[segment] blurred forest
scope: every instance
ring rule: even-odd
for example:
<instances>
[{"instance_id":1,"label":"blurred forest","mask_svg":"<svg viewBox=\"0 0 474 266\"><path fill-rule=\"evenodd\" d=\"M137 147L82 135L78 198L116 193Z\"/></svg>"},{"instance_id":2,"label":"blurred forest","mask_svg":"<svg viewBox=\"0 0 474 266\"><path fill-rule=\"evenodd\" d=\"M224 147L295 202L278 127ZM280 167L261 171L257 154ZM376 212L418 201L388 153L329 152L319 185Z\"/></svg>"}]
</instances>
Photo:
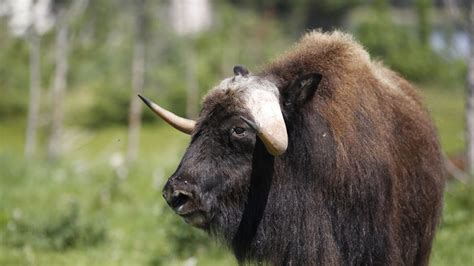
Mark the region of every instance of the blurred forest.
<instances>
[{"instance_id":1,"label":"blurred forest","mask_svg":"<svg viewBox=\"0 0 474 266\"><path fill-rule=\"evenodd\" d=\"M450 174L457 178L449 177L443 218L432 254L432 265L474 265L474 182L468 173L473 165L468 163L474 137L474 115L468 112L474 103L474 6L471 0L323 0L319 1L291 0L159 0L0 0L0 265L210 265L237 264L230 252L201 232L188 226L168 208L161 196L161 188L178 163L189 140L186 136L170 128L143 107L136 96L140 92L182 116L197 117L201 97L222 78L230 76L234 65L243 64L255 72L264 64L286 50L310 29L330 30L339 29L352 33L366 48L373 58L382 61L418 86L437 126Z\"/></svg>"}]
</instances>

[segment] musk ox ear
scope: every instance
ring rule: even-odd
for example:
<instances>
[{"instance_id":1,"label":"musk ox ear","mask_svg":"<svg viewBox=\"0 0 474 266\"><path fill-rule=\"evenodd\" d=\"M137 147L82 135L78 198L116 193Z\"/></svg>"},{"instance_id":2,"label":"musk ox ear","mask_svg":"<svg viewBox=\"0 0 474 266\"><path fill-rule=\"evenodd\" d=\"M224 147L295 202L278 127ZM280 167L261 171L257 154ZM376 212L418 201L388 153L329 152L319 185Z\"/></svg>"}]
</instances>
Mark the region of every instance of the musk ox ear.
<instances>
[{"instance_id":1,"label":"musk ox ear","mask_svg":"<svg viewBox=\"0 0 474 266\"><path fill-rule=\"evenodd\" d=\"M312 73L308 74L305 74L292 81L287 89L284 94L283 92L284 102L287 107L291 105L296 106L301 106L310 100L311 100L315 93L322 78L322 75L318 73Z\"/></svg>"},{"instance_id":2,"label":"musk ox ear","mask_svg":"<svg viewBox=\"0 0 474 266\"><path fill-rule=\"evenodd\" d=\"M241 65L236 65L233 67L233 71L236 76L239 75L246 77L249 73L248 69L245 66Z\"/></svg>"}]
</instances>

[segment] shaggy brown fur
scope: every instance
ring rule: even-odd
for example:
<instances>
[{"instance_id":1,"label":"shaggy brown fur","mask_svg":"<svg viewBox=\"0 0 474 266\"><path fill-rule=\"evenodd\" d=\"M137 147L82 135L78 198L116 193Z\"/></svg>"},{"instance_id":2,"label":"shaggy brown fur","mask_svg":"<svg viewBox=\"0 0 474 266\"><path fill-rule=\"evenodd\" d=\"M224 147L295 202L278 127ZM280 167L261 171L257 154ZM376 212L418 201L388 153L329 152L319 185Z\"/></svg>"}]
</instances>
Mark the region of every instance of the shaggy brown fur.
<instances>
[{"instance_id":1,"label":"shaggy brown fur","mask_svg":"<svg viewBox=\"0 0 474 266\"><path fill-rule=\"evenodd\" d=\"M240 262L257 261L274 264L309 265L427 265L436 226L441 212L444 183L443 166L435 130L414 88L405 80L379 63L371 61L364 49L348 35L337 32L330 33L312 32L305 35L294 48L263 69L257 76L274 82L280 91L281 105L288 133L288 148L283 155L274 157L269 154L254 132L248 129L246 134L235 134L235 126L246 129L246 125L239 117L248 115L237 90L213 90L205 98L201 115L189 146L176 172L170 178L164 189L166 196L177 190L191 191L194 198L170 200L173 209L187 200L197 207L199 215L184 218L199 222L199 226L224 240L232 249ZM306 94L303 102L295 87L295 80L312 73L319 73L322 78L314 93Z\"/></svg>"},{"instance_id":2,"label":"shaggy brown fur","mask_svg":"<svg viewBox=\"0 0 474 266\"><path fill-rule=\"evenodd\" d=\"M444 183L443 166L438 141L434 128L415 88L401 77L378 62L371 61L366 51L348 35L338 32L327 34L319 32L311 32L303 37L296 47L265 68L263 74L276 78L283 93L290 83L300 75L314 72L322 74L323 78L312 104L307 107L307 113L318 112L328 125L336 145L336 159L333 173L327 179L330 191L325 192L328 201L332 197L338 199L333 207L337 217L332 225L334 233L343 244L331 254L345 253L342 260L348 262L352 248L346 243L356 243L359 239L351 239L354 235L344 235L355 219L369 219L363 209L372 206L379 209L372 212L374 225L366 224L367 228L385 224L387 260L388 264L427 265L435 229L441 210ZM380 238L380 232L373 232ZM376 195L368 195L370 191Z\"/></svg>"}]
</instances>

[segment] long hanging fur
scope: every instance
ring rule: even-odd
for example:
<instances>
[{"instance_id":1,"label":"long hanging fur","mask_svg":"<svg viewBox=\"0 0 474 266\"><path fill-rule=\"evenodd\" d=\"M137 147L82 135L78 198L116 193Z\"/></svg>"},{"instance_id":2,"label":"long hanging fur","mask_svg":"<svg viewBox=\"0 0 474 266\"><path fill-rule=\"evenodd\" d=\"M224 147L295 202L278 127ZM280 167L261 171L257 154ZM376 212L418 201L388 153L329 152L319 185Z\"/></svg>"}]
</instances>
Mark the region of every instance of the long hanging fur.
<instances>
[{"instance_id":1,"label":"long hanging fur","mask_svg":"<svg viewBox=\"0 0 474 266\"><path fill-rule=\"evenodd\" d=\"M401 77L378 62L371 61L366 51L348 35L339 32L325 33L315 31L306 34L296 46L278 59L264 68L260 75L276 80L281 94L285 94L291 82L301 75L309 73L321 73L323 78L311 102L298 110L283 110L288 128L289 148L283 156L272 159L262 159L263 153L253 157L268 161L254 169L249 197L241 224L233 243L234 252L241 261L256 259L274 264L290 263L294 265L427 265L435 230L442 207L442 197L444 186L444 172L439 145L434 127L414 87ZM262 191L266 198L261 200Z\"/></svg>"}]
</instances>

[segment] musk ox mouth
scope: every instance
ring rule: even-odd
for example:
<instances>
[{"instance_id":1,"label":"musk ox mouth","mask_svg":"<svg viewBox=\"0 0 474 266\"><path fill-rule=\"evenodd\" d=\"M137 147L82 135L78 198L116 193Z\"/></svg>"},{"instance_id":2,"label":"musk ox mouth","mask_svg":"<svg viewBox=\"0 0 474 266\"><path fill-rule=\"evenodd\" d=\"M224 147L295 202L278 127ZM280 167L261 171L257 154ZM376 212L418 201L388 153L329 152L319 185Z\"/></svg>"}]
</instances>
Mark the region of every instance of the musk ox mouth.
<instances>
[{"instance_id":1,"label":"musk ox mouth","mask_svg":"<svg viewBox=\"0 0 474 266\"><path fill-rule=\"evenodd\" d=\"M207 213L196 206L195 202L186 199L182 199L178 197L173 203L175 213L182 217L186 223L187 223L198 228L204 229L209 227L209 223L211 219L209 219Z\"/></svg>"},{"instance_id":2,"label":"musk ox mouth","mask_svg":"<svg viewBox=\"0 0 474 266\"><path fill-rule=\"evenodd\" d=\"M163 195L167 202L169 206L173 209L175 213L182 217L186 223L198 228L205 229L209 228L209 225L212 218L206 210L205 212L204 206L201 202L200 198L196 196L196 193L190 192L186 190L178 189L171 192L165 187Z\"/></svg>"},{"instance_id":3,"label":"musk ox mouth","mask_svg":"<svg viewBox=\"0 0 474 266\"><path fill-rule=\"evenodd\" d=\"M185 214L179 214L184 220L187 223L195 227L203 229L207 229L209 227L209 223L210 219L208 219L207 214L202 211L199 210L195 211L189 212Z\"/></svg>"}]
</instances>

